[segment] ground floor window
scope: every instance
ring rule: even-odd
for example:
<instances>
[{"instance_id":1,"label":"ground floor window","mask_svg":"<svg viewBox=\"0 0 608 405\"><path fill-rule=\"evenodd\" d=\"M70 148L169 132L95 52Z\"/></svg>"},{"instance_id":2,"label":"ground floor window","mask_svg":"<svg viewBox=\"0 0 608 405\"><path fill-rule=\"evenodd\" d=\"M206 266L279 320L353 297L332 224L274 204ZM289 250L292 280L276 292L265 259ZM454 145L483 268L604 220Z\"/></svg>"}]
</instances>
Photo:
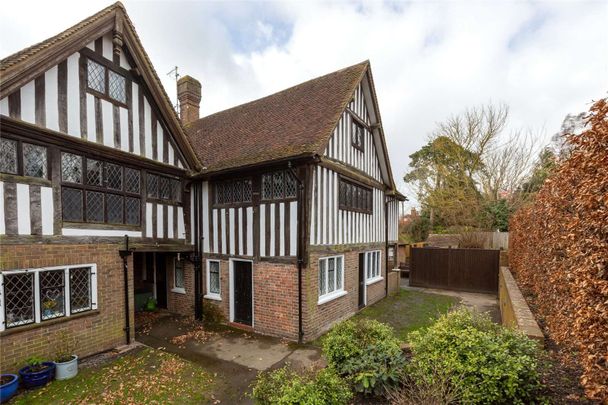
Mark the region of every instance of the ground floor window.
<instances>
[{"instance_id":1,"label":"ground floor window","mask_svg":"<svg viewBox=\"0 0 608 405\"><path fill-rule=\"evenodd\" d=\"M343 268L344 256L332 256L332 257L319 258L319 303L323 303L343 295L345 294L344 287L344 270Z\"/></svg>"},{"instance_id":2,"label":"ground floor window","mask_svg":"<svg viewBox=\"0 0 608 405\"><path fill-rule=\"evenodd\" d=\"M172 291L180 293L185 294L184 270L183 265L183 261L176 258L174 259L173 274L173 287Z\"/></svg>"},{"instance_id":3,"label":"ground floor window","mask_svg":"<svg viewBox=\"0 0 608 405\"><path fill-rule=\"evenodd\" d=\"M365 252L365 265L366 279L368 283L374 282L382 279L381 274L381 254L380 249L376 251Z\"/></svg>"},{"instance_id":4,"label":"ground floor window","mask_svg":"<svg viewBox=\"0 0 608 405\"><path fill-rule=\"evenodd\" d=\"M206 298L215 299L221 299L220 273L220 261L216 260L208 260L207 263L206 279L207 291Z\"/></svg>"},{"instance_id":5,"label":"ground floor window","mask_svg":"<svg viewBox=\"0 0 608 405\"><path fill-rule=\"evenodd\" d=\"M0 330L35 323L42 323L48 320L71 315L92 310L97 308L97 287L96 264L81 265L65 266L47 268L3 271L0 275L1 294L0 299Z\"/></svg>"}]
</instances>

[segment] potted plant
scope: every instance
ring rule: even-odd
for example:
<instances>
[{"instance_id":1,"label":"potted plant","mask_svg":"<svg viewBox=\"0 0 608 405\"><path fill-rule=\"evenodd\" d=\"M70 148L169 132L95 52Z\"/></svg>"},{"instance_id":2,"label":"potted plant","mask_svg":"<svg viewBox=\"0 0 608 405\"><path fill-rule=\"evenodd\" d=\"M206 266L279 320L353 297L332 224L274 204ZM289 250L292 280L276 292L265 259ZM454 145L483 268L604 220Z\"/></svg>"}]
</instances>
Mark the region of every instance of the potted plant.
<instances>
[{"instance_id":1,"label":"potted plant","mask_svg":"<svg viewBox=\"0 0 608 405\"><path fill-rule=\"evenodd\" d=\"M0 374L0 403L3 403L9 400L15 393L18 387L19 383L19 377L14 374Z\"/></svg>"},{"instance_id":2,"label":"potted plant","mask_svg":"<svg viewBox=\"0 0 608 405\"><path fill-rule=\"evenodd\" d=\"M75 343L74 339L72 339L66 331L61 331L58 337L58 345L55 357L55 364L56 368L55 373L55 378L58 380L63 380L75 377L78 373L78 355L73 354Z\"/></svg>"},{"instance_id":3,"label":"potted plant","mask_svg":"<svg viewBox=\"0 0 608 405\"><path fill-rule=\"evenodd\" d=\"M55 362L47 362L37 357L32 357L27 360L27 366L26 366L19 370L19 374L23 383L26 388L32 388L46 385L50 381L54 378L55 366Z\"/></svg>"}]
</instances>

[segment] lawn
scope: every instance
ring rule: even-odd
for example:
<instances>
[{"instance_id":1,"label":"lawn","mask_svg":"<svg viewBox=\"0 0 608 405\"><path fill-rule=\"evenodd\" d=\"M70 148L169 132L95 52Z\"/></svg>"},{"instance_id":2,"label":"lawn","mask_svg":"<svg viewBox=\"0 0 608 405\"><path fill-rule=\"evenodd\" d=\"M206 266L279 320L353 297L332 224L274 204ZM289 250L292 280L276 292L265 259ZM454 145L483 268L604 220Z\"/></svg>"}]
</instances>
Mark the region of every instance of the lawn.
<instances>
[{"instance_id":1,"label":"lawn","mask_svg":"<svg viewBox=\"0 0 608 405\"><path fill-rule=\"evenodd\" d=\"M27 392L14 398L13 404L88 403L104 403L109 404L138 403L210 403L210 390L213 385L213 378L209 373L197 365L165 352L149 348L145 348L127 354L101 366L82 368L75 378L63 381L54 381L43 388Z\"/></svg>"},{"instance_id":2,"label":"lawn","mask_svg":"<svg viewBox=\"0 0 608 405\"><path fill-rule=\"evenodd\" d=\"M400 339L407 341L407 335L413 331L428 326L441 314L445 313L454 305L458 304L459 300L453 297L441 295L401 289L399 292L384 299L379 302L364 309L356 315L353 319L374 319L392 326Z\"/></svg>"}]
</instances>

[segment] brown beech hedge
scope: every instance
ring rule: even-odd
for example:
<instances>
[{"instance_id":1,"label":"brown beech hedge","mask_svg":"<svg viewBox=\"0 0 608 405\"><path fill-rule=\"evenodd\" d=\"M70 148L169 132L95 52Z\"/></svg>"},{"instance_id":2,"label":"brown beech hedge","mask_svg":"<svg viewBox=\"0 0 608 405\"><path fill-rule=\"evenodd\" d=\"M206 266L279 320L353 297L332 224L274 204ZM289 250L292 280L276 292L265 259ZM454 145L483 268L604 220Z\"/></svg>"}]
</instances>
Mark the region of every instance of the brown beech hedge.
<instances>
[{"instance_id":1,"label":"brown beech hedge","mask_svg":"<svg viewBox=\"0 0 608 405\"><path fill-rule=\"evenodd\" d=\"M531 204L521 209L513 216L510 226L510 264L520 287L533 296L535 309L546 325L546 333L566 351L578 352L578 357L583 369L581 381L588 397L608 401L608 117L608 99L601 99L593 105L588 116L587 130L581 135L569 135L568 142L572 149L570 157L563 161L542 187Z\"/></svg>"}]
</instances>

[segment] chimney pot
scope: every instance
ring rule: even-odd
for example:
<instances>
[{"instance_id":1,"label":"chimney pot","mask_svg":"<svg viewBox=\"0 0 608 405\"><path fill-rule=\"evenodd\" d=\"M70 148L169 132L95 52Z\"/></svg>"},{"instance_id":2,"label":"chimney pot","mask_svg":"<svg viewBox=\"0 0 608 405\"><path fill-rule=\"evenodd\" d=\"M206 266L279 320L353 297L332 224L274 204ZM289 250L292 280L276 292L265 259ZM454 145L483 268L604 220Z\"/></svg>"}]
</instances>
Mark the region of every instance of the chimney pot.
<instances>
[{"instance_id":1,"label":"chimney pot","mask_svg":"<svg viewBox=\"0 0 608 405\"><path fill-rule=\"evenodd\" d=\"M180 119L184 125L199 119L201 95L201 83L197 80L189 76L183 76L178 80L177 85L178 100L180 107Z\"/></svg>"}]
</instances>

